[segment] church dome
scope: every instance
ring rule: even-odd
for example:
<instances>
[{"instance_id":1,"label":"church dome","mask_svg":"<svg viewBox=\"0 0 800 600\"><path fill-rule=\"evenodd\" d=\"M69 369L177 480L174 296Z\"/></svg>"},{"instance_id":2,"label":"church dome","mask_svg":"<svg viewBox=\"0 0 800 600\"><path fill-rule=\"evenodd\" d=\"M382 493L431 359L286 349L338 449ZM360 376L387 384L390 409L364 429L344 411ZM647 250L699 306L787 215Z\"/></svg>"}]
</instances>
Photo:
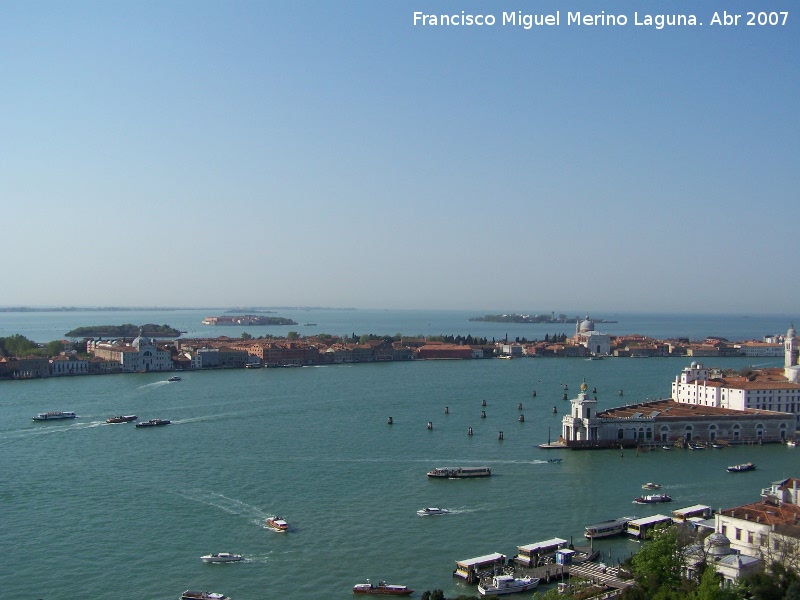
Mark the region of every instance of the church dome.
<instances>
[{"instance_id":1,"label":"church dome","mask_svg":"<svg viewBox=\"0 0 800 600\"><path fill-rule=\"evenodd\" d=\"M580 332L587 332L594 331L595 325L593 321L588 318L588 315L585 320L580 323Z\"/></svg>"},{"instance_id":2,"label":"church dome","mask_svg":"<svg viewBox=\"0 0 800 600\"><path fill-rule=\"evenodd\" d=\"M717 556L722 556L731 554L730 541L723 533L713 533L707 537L704 543L706 550L710 555Z\"/></svg>"}]
</instances>

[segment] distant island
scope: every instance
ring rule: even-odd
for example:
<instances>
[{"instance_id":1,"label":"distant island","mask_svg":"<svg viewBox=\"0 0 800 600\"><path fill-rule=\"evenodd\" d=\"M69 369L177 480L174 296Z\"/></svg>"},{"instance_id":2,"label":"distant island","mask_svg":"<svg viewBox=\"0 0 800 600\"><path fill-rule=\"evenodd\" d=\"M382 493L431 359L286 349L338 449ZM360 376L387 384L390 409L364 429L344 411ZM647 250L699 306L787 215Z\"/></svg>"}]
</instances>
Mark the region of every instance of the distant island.
<instances>
[{"instance_id":1,"label":"distant island","mask_svg":"<svg viewBox=\"0 0 800 600\"><path fill-rule=\"evenodd\" d=\"M152 338L175 338L180 336L182 332L167 325L145 324L145 325L123 324L125 325L102 325L78 327L66 333L65 336L70 337L105 337L114 338L135 337L139 335Z\"/></svg>"},{"instance_id":2,"label":"distant island","mask_svg":"<svg viewBox=\"0 0 800 600\"><path fill-rule=\"evenodd\" d=\"M579 317L570 318L563 314L556 315L552 314L546 315L527 315L513 314L491 315L486 315L482 317L475 317L469 318L469 321L478 321L508 323L566 323L580 321ZM618 321L608 320L595 320L599 323L615 323Z\"/></svg>"},{"instance_id":3,"label":"distant island","mask_svg":"<svg viewBox=\"0 0 800 600\"><path fill-rule=\"evenodd\" d=\"M207 317L201 322L205 325L222 326L281 325L297 325L298 323L291 319L282 317L276 317L256 315L242 315L240 316L213 316Z\"/></svg>"}]
</instances>

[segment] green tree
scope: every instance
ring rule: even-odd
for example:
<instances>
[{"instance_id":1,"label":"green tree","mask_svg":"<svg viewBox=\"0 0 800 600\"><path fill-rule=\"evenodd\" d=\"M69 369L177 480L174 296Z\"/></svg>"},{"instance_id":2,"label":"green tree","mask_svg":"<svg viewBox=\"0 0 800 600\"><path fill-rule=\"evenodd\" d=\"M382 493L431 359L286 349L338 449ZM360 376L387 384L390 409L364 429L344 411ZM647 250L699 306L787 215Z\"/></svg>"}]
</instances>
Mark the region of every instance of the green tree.
<instances>
[{"instance_id":1,"label":"green tree","mask_svg":"<svg viewBox=\"0 0 800 600\"><path fill-rule=\"evenodd\" d=\"M300 338L300 336L298 332L294 331L290 331L287 335L287 339L292 340L296 340Z\"/></svg>"},{"instance_id":2,"label":"green tree","mask_svg":"<svg viewBox=\"0 0 800 600\"><path fill-rule=\"evenodd\" d=\"M56 356L60 354L60 353L64 351L64 346L63 342L58 340L54 340L47 344L47 352L49 356Z\"/></svg>"},{"instance_id":3,"label":"green tree","mask_svg":"<svg viewBox=\"0 0 800 600\"><path fill-rule=\"evenodd\" d=\"M241 337L242 340L252 340L253 338L253 336L247 332L242 332Z\"/></svg>"},{"instance_id":4,"label":"green tree","mask_svg":"<svg viewBox=\"0 0 800 600\"><path fill-rule=\"evenodd\" d=\"M707 566L701 577L700 583L696 591L689 596L687 600L735 600L740 597L738 593L730 589L721 588L721 578L712 566Z\"/></svg>"},{"instance_id":5,"label":"green tree","mask_svg":"<svg viewBox=\"0 0 800 600\"><path fill-rule=\"evenodd\" d=\"M674 526L652 531L651 538L633 557L631 561L636 582L635 588L629 588L623 595L624 599L645 598L656 600L665 600L684 597L687 592L681 578L682 557L683 553L679 550L677 530ZM643 592L644 596L639 595Z\"/></svg>"}]
</instances>

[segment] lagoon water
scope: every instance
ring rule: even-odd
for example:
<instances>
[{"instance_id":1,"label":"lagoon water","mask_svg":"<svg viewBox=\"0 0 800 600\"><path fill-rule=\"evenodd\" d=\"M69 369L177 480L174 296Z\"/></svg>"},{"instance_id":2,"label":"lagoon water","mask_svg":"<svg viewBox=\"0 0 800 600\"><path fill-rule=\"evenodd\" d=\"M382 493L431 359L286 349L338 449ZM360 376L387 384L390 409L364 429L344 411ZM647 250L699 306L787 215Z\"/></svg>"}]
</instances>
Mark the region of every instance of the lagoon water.
<instances>
[{"instance_id":1,"label":"lagoon water","mask_svg":"<svg viewBox=\"0 0 800 600\"><path fill-rule=\"evenodd\" d=\"M441 589L450 597L476 589L451 577L455 561L497 551L513 557L518 546L558 536L581 543L585 524L623 515L646 516L698 503L727 507L757 500L761 488L778 479L799 475L796 450L777 445L691 452L545 451L536 446L559 433L561 417L570 404L562 400L564 383L574 397L583 378L598 391L599 408L669 396L670 382L689 361L674 358L637 360L522 359L509 361L441 361L182 373L182 382L168 383L166 374L139 374L0 382L1 539L8 551L0 575L0 587L10 599L135 598L174 600L188 587L224 592L235 600L351 598L354 583L382 579L424 590ZM490 466L494 476L478 480L431 480L424 475L430 468L453 465ZM658 481L675 500L670 506L632 505L645 481ZM172 426L137 430L132 424L106 425L105 418L118 414L172 419ZM597 542L606 561L616 562L638 549L637 543L621 538ZM395 314L398 327L377 329L382 323L341 322L342 332L410 333ZM45 410L74 410L80 417L72 422L32 422L31 416ZM242 553L245 563L206 565L198 557L221 550ZM283 535L264 528L264 519L277 514L288 519L292 529ZM418 517L415 511L426 506L444 506L453 513L442 517ZM753 363L752 358L706 360L710 365L735 368ZM756 472L727 474L727 464L756 462ZM762 323L758 336L787 329L786 322ZM169 314L154 314L153 322L177 325ZM708 332L735 339L740 330ZM75 325L98 324L95 313ZM319 314L298 322L316 322L326 331ZM1 336L12 332L5 316ZM564 457L558 465L546 462L552 456ZM477 333L467 325L457 333Z\"/></svg>"}]
</instances>

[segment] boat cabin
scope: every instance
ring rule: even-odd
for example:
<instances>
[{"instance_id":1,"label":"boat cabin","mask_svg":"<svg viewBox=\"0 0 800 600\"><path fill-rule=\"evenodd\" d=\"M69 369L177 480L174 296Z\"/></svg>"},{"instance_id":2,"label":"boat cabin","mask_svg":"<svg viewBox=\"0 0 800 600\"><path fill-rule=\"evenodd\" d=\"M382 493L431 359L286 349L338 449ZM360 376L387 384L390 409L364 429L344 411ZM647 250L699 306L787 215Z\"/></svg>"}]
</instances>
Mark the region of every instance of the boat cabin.
<instances>
[{"instance_id":1,"label":"boat cabin","mask_svg":"<svg viewBox=\"0 0 800 600\"><path fill-rule=\"evenodd\" d=\"M711 507L709 506L698 504L685 508L672 511L672 521L679 524L685 522L694 517L698 517L702 519L707 519L712 515L713 511Z\"/></svg>"},{"instance_id":2,"label":"boat cabin","mask_svg":"<svg viewBox=\"0 0 800 600\"><path fill-rule=\"evenodd\" d=\"M659 514L648 517L634 520L628 522L626 528L626 532L633 537L642 540L647 539L648 534L653 528L671 523L672 521L671 517L660 514Z\"/></svg>"},{"instance_id":3,"label":"boat cabin","mask_svg":"<svg viewBox=\"0 0 800 600\"><path fill-rule=\"evenodd\" d=\"M567 540L556 538L518 547L517 552L517 556L513 559L517 564L527 567L535 567L548 562L553 562L553 557L557 551L563 548L568 544Z\"/></svg>"},{"instance_id":4,"label":"boat cabin","mask_svg":"<svg viewBox=\"0 0 800 600\"><path fill-rule=\"evenodd\" d=\"M506 556L499 553L495 553L487 555L460 561L456 561L456 569L453 573L453 577L458 577L466 580L471 583L477 583L482 577L489 576L493 576L498 569L502 569L506 561Z\"/></svg>"}]
</instances>

